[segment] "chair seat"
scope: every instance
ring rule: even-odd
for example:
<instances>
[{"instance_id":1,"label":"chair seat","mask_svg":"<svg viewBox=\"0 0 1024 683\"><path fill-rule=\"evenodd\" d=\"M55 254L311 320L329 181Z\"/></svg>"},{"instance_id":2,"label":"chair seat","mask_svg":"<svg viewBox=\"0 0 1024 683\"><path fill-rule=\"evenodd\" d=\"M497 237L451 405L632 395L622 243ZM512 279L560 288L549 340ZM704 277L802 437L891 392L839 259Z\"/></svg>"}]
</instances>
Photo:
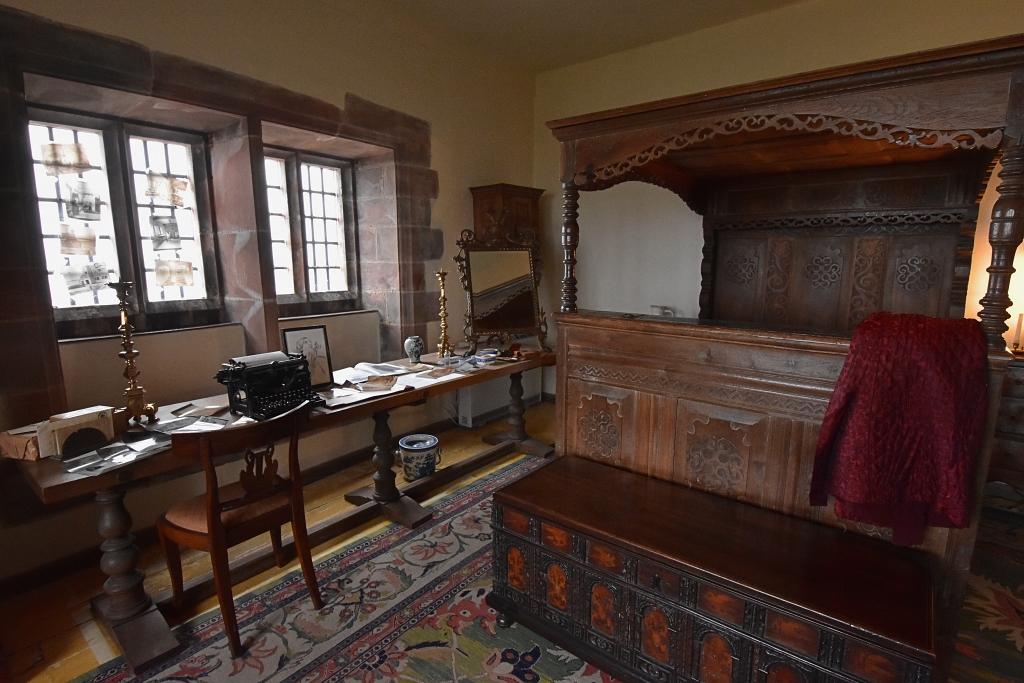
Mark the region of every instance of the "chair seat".
<instances>
[{"instance_id":1,"label":"chair seat","mask_svg":"<svg viewBox=\"0 0 1024 683\"><path fill-rule=\"evenodd\" d=\"M208 530L206 507L206 493L194 497L174 506L164 515L164 519L172 525L186 530L206 534ZM221 517L223 525L227 529L258 518L267 514L290 506L290 499L286 490L272 496L238 508L222 512ZM245 492L240 483L236 482L219 488L219 497L222 504L227 503L244 497Z\"/></svg>"}]
</instances>

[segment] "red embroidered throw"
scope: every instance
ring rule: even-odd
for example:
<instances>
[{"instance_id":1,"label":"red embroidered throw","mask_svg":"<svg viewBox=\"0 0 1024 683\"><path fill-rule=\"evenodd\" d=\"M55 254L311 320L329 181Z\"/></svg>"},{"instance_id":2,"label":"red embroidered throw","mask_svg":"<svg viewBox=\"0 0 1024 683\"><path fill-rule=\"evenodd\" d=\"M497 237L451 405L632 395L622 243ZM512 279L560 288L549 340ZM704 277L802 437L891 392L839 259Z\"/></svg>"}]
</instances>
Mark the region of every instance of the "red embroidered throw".
<instances>
[{"instance_id":1,"label":"red embroidered throw","mask_svg":"<svg viewBox=\"0 0 1024 683\"><path fill-rule=\"evenodd\" d=\"M972 319L946 319L879 312L868 317L855 330L847 357L826 412L818 440L810 494L811 506L825 506L829 494L835 497L835 514L846 519L893 529L893 544L914 546L922 541L925 525L963 528L970 524L971 494L987 405L987 348L979 322Z\"/></svg>"}]
</instances>

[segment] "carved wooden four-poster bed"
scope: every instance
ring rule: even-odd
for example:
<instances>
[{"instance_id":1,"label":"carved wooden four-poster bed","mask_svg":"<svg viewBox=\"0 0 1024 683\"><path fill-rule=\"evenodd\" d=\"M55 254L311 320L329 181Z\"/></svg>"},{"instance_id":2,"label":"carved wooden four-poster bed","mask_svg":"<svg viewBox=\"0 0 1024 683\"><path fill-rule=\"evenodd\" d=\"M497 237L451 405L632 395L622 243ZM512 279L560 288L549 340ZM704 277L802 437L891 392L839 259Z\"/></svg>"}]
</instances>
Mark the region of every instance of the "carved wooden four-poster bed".
<instances>
[{"instance_id":1,"label":"carved wooden four-poster bed","mask_svg":"<svg viewBox=\"0 0 1024 683\"><path fill-rule=\"evenodd\" d=\"M989 347L989 408L975 491L984 484L1003 379L1009 358L1003 341L1013 257L1024 233L1024 36L852 66L552 122L549 126L561 144L564 268L558 324L557 449L565 457L495 495L495 588L488 601L502 613L500 622L521 621L625 680L818 682L946 680L976 534L980 495L976 495L974 523L969 529L930 528L916 550L888 544L888 530L850 522L807 502L817 434L856 325L875 310L963 317L980 196L997 158L1001 163L999 194L991 218L992 259L980 319ZM635 179L670 189L705 219L699 320L684 321L577 310L578 195Z\"/></svg>"}]
</instances>

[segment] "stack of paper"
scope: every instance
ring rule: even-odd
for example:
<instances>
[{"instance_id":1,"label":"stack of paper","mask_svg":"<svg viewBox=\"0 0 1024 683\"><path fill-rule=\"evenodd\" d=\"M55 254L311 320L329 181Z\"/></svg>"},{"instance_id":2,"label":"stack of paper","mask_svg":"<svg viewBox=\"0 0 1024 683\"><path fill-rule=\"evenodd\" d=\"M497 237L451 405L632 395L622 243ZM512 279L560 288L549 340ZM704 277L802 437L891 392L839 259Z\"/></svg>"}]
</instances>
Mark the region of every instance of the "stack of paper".
<instances>
[{"instance_id":1,"label":"stack of paper","mask_svg":"<svg viewBox=\"0 0 1024 683\"><path fill-rule=\"evenodd\" d=\"M108 445L62 462L62 468L69 473L92 476L129 464L166 450L170 444L170 436L161 432L131 431L123 433L122 437Z\"/></svg>"}]
</instances>

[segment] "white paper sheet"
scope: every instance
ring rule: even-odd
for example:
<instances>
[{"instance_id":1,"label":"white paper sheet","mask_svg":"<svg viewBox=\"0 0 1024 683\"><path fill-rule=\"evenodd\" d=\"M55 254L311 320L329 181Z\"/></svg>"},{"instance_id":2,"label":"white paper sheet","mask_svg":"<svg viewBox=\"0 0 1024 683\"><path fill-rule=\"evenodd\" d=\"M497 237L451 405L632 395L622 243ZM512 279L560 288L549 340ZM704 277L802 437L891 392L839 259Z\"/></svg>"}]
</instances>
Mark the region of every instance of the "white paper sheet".
<instances>
[{"instance_id":1,"label":"white paper sheet","mask_svg":"<svg viewBox=\"0 0 1024 683\"><path fill-rule=\"evenodd\" d=\"M462 375L456 372L455 372L439 378L425 376L428 373L420 373L401 377L398 381L399 385L409 386L415 389L419 389L460 378Z\"/></svg>"},{"instance_id":2,"label":"white paper sheet","mask_svg":"<svg viewBox=\"0 0 1024 683\"><path fill-rule=\"evenodd\" d=\"M363 362L355 365L354 369L369 376L384 376L408 374L416 371L416 368L393 364L385 363L371 363Z\"/></svg>"}]
</instances>

